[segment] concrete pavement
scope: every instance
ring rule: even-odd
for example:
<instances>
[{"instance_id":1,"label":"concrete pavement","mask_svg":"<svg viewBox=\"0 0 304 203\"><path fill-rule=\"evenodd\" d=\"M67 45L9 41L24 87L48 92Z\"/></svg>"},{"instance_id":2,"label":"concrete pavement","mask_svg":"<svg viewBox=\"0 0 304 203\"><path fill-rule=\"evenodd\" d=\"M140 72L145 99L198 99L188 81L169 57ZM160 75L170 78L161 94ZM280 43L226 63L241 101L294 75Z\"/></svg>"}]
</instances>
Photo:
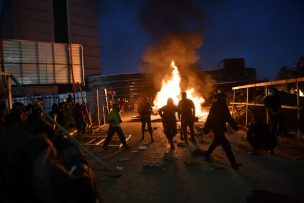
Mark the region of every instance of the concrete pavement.
<instances>
[{"instance_id":1,"label":"concrete pavement","mask_svg":"<svg viewBox=\"0 0 304 203\"><path fill-rule=\"evenodd\" d=\"M235 131L228 129L227 137L231 143L234 154L237 160L244 165L238 170L232 169L221 147L217 148L212 155L213 162L209 163L200 157L193 158L190 151L197 147L203 150L207 149L212 139L212 133L205 135L197 135L199 143L195 145L190 142L183 147L177 147L180 135L178 134L175 139L175 149L171 151L163 132L161 121L156 119L153 123L155 142L151 143L148 131L143 142L141 138L141 125L139 120L132 119L132 115L124 115L122 128L126 136L131 135L129 142L130 150L119 149L115 145L119 144L119 137L115 134L112 142L114 146L107 151L102 151L101 145L88 145L88 148L108 166L116 172L121 173L120 177L112 177L109 172L101 171L102 167L92 161L97 174L98 184L105 202L143 202L147 203L158 202L235 202L270 202L275 199L286 202L304 201L303 191L304 185L304 153L303 145L297 145L292 142L285 141L280 143L274 156L265 151L259 156L252 156L248 155L250 148L247 142L243 141L245 131ZM95 133L99 141L106 133L106 127ZM203 125L199 122L198 127Z\"/></svg>"}]
</instances>

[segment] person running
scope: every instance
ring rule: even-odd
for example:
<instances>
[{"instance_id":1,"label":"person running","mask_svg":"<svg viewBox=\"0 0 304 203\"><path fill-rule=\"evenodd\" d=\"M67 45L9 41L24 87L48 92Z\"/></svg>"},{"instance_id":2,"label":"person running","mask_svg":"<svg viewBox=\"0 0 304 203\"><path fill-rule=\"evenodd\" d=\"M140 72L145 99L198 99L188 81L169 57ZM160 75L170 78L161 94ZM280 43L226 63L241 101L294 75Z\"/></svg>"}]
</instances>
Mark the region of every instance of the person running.
<instances>
[{"instance_id":1,"label":"person running","mask_svg":"<svg viewBox=\"0 0 304 203\"><path fill-rule=\"evenodd\" d=\"M118 104L114 104L113 107L113 108L109 113L107 117L109 123L109 127L106 139L104 143L103 148L105 150L107 150L107 148L112 139L112 138L116 131L117 135L118 133L119 138L125 149L129 149L129 148L126 141L125 136L120 125L122 122L120 114L120 108Z\"/></svg>"},{"instance_id":2,"label":"person running","mask_svg":"<svg viewBox=\"0 0 304 203\"><path fill-rule=\"evenodd\" d=\"M212 144L210 145L208 150L204 153L205 155L205 159L209 161L210 161L210 157L215 148L220 144L223 148L233 168L236 169L238 168L242 165L236 161L234 156L229 142L225 136L226 126L226 122L228 122L233 129L237 131L239 130L238 126L232 117L227 106L226 101L226 97L225 95L221 93L217 93L214 97L213 102L211 106L210 111L205 124L203 130L205 134L208 134L210 130L212 130L214 134L214 138Z\"/></svg>"},{"instance_id":3,"label":"person running","mask_svg":"<svg viewBox=\"0 0 304 203\"><path fill-rule=\"evenodd\" d=\"M179 117L181 121L181 132L182 130L181 136L182 134L181 139L186 141L187 143L187 127L189 127L191 137L191 141L195 142L196 141L194 135L194 126L195 110L195 106L192 100L188 99L187 96L186 92L182 92L181 97L182 95L182 99L179 101L178 106L179 113Z\"/></svg>"},{"instance_id":4,"label":"person running","mask_svg":"<svg viewBox=\"0 0 304 203\"><path fill-rule=\"evenodd\" d=\"M159 115L161 116L164 129L164 132L170 144L172 149L174 148L173 139L176 134L177 134L176 117L176 113L178 112L178 108L177 107L174 103L172 98L168 98L167 103L168 104L159 109Z\"/></svg>"},{"instance_id":5,"label":"person running","mask_svg":"<svg viewBox=\"0 0 304 203\"><path fill-rule=\"evenodd\" d=\"M138 113L140 114L140 118L142 125L142 140L144 139L145 127L147 124L149 132L150 133L151 141L152 143L154 140L152 132L153 134L153 132L151 124L151 117L152 109L151 105L148 101L146 97L142 97L138 105Z\"/></svg>"}]
</instances>

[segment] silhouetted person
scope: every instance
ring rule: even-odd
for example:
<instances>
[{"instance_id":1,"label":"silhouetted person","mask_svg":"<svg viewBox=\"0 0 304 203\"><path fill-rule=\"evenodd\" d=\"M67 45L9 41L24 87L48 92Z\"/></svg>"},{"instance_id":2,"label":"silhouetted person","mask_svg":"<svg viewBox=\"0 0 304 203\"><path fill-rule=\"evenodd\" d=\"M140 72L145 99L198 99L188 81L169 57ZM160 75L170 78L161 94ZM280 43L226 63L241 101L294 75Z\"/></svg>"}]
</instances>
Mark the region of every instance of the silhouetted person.
<instances>
[{"instance_id":1,"label":"silhouetted person","mask_svg":"<svg viewBox=\"0 0 304 203\"><path fill-rule=\"evenodd\" d=\"M273 88L270 88L267 95L264 100L264 105L266 110L269 117L269 123L271 127L271 131L273 135L278 136L280 136L282 132L283 128L283 119L281 113L281 104L280 97L279 97L277 89Z\"/></svg>"},{"instance_id":2,"label":"silhouetted person","mask_svg":"<svg viewBox=\"0 0 304 203\"><path fill-rule=\"evenodd\" d=\"M144 139L145 127L147 124L149 132L150 133L151 141L154 141L152 133L153 133L152 127L151 124L151 118L152 108L150 103L148 102L146 97L142 97L138 105L138 113L140 114L140 118L142 125L142 139Z\"/></svg>"},{"instance_id":3,"label":"silhouetted person","mask_svg":"<svg viewBox=\"0 0 304 203\"><path fill-rule=\"evenodd\" d=\"M19 102L15 102L12 107L12 108L7 116L5 122L6 120L5 125L20 124L26 122L28 119L27 110L25 106L21 103Z\"/></svg>"},{"instance_id":4,"label":"silhouetted person","mask_svg":"<svg viewBox=\"0 0 304 203\"><path fill-rule=\"evenodd\" d=\"M187 127L189 127L191 138L191 139L194 143L196 141L194 135L194 128L195 110L195 106L192 100L188 99L187 96L186 92L182 92L181 97L182 95L182 99L179 101L178 106L179 112L179 116L181 120L181 135L182 135L181 139L184 139L187 143Z\"/></svg>"},{"instance_id":5,"label":"silhouetted person","mask_svg":"<svg viewBox=\"0 0 304 203\"><path fill-rule=\"evenodd\" d=\"M78 132L76 133L80 136L84 136L86 131L86 127L87 127L85 119L85 104L79 105L81 104L77 103L76 102L74 111L74 116L76 127Z\"/></svg>"},{"instance_id":6,"label":"silhouetted person","mask_svg":"<svg viewBox=\"0 0 304 203\"><path fill-rule=\"evenodd\" d=\"M226 101L226 97L225 95L221 93L216 93L213 99L213 102L211 106L210 111L208 116L203 130L206 134L211 130L212 130L214 134L214 138L212 143L209 147L209 148L205 154L205 156L206 160L210 160L210 157L215 148L220 144L223 148L233 168L236 169L242 165L236 161L234 156L229 142L225 136L226 127L226 123L229 123L231 127L235 130L239 130L238 126L232 117L227 106Z\"/></svg>"},{"instance_id":7,"label":"silhouetted person","mask_svg":"<svg viewBox=\"0 0 304 203\"><path fill-rule=\"evenodd\" d=\"M177 134L176 117L176 113L178 112L178 108L177 107L174 103L172 98L169 98L167 101L167 105L166 105L159 109L159 113L162 119L163 126L164 128L164 132L171 146L171 148L174 148L173 139L176 134Z\"/></svg>"},{"instance_id":8,"label":"silhouetted person","mask_svg":"<svg viewBox=\"0 0 304 203\"><path fill-rule=\"evenodd\" d=\"M52 110L47 114L50 116L55 120L53 121L57 121L59 110L58 106L57 104L53 104L52 106ZM56 124L51 121L49 122L52 123L53 123L53 128L55 131L56 127ZM48 120L50 120L49 118Z\"/></svg>"},{"instance_id":9,"label":"silhouetted person","mask_svg":"<svg viewBox=\"0 0 304 203\"><path fill-rule=\"evenodd\" d=\"M107 150L107 147L111 141L113 136L115 133L115 131L118 135L122 144L123 144L124 148L128 149L128 146L126 142L125 136L122 130L120 125L122 122L120 115L120 108L118 104L114 104L113 108L109 113L107 117L109 123L109 127L107 136L103 146L104 150Z\"/></svg>"},{"instance_id":10,"label":"silhouetted person","mask_svg":"<svg viewBox=\"0 0 304 203\"><path fill-rule=\"evenodd\" d=\"M54 130L53 127L49 121L47 121L45 117L41 106L38 101L32 105L32 112L33 113L29 114L28 118L24 124L23 129L29 133L34 134L45 133L48 137L50 139L53 141L56 139L56 135Z\"/></svg>"},{"instance_id":11,"label":"silhouetted person","mask_svg":"<svg viewBox=\"0 0 304 203\"><path fill-rule=\"evenodd\" d=\"M247 135L248 141L253 149L252 153L250 154L254 155L259 154L259 149L263 149L270 150L272 154L273 153L275 152L273 151L277 144L276 138L275 137L271 132L270 126L266 124L259 115L254 115L253 121L249 126L247 133Z\"/></svg>"}]
</instances>

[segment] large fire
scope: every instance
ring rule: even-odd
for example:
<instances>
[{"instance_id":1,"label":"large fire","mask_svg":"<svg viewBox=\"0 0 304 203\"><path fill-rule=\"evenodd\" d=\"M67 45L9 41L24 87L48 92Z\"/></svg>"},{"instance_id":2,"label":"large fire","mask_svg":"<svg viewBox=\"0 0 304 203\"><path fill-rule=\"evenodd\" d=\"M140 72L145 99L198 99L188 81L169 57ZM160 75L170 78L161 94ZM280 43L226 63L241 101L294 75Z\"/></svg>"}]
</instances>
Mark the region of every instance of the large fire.
<instances>
[{"instance_id":1,"label":"large fire","mask_svg":"<svg viewBox=\"0 0 304 203\"><path fill-rule=\"evenodd\" d=\"M166 81L163 78L162 82L162 86L161 89L157 94L155 98L153 103L156 108L160 108L165 105L166 105L167 101L168 98L172 98L175 104L177 105L180 99L181 91L180 85L181 79L178 69L174 62L174 61L171 62L171 66L173 69L172 74L170 79ZM191 88L186 90L187 96L187 98L192 100L194 102L196 110L196 116L201 116L204 114L202 110L201 106L205 101L205 99L201 97L194 96L196 92L194 88Z\"/></svg>"}]
</instances>

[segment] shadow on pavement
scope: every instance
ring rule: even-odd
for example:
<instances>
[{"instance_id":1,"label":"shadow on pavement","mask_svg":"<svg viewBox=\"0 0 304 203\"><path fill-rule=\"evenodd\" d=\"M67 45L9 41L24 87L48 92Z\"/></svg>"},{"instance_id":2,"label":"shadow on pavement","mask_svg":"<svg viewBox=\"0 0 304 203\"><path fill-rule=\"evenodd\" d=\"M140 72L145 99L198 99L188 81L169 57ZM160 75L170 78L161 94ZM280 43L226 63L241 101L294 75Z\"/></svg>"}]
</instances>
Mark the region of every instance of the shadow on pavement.
<instances>
[{"instance_id":1,"label":"shadow on pavement","mask_svg":"<svg viewBox=\"0 0 304 203\"><path fill-rule=\"evenodd\" d=\"M249 196L247 198L247 203L268 203L272 202L277 203L304 203L291 197L277 193L261 190L253 190Z\"/></svg>"}]
</instances>

